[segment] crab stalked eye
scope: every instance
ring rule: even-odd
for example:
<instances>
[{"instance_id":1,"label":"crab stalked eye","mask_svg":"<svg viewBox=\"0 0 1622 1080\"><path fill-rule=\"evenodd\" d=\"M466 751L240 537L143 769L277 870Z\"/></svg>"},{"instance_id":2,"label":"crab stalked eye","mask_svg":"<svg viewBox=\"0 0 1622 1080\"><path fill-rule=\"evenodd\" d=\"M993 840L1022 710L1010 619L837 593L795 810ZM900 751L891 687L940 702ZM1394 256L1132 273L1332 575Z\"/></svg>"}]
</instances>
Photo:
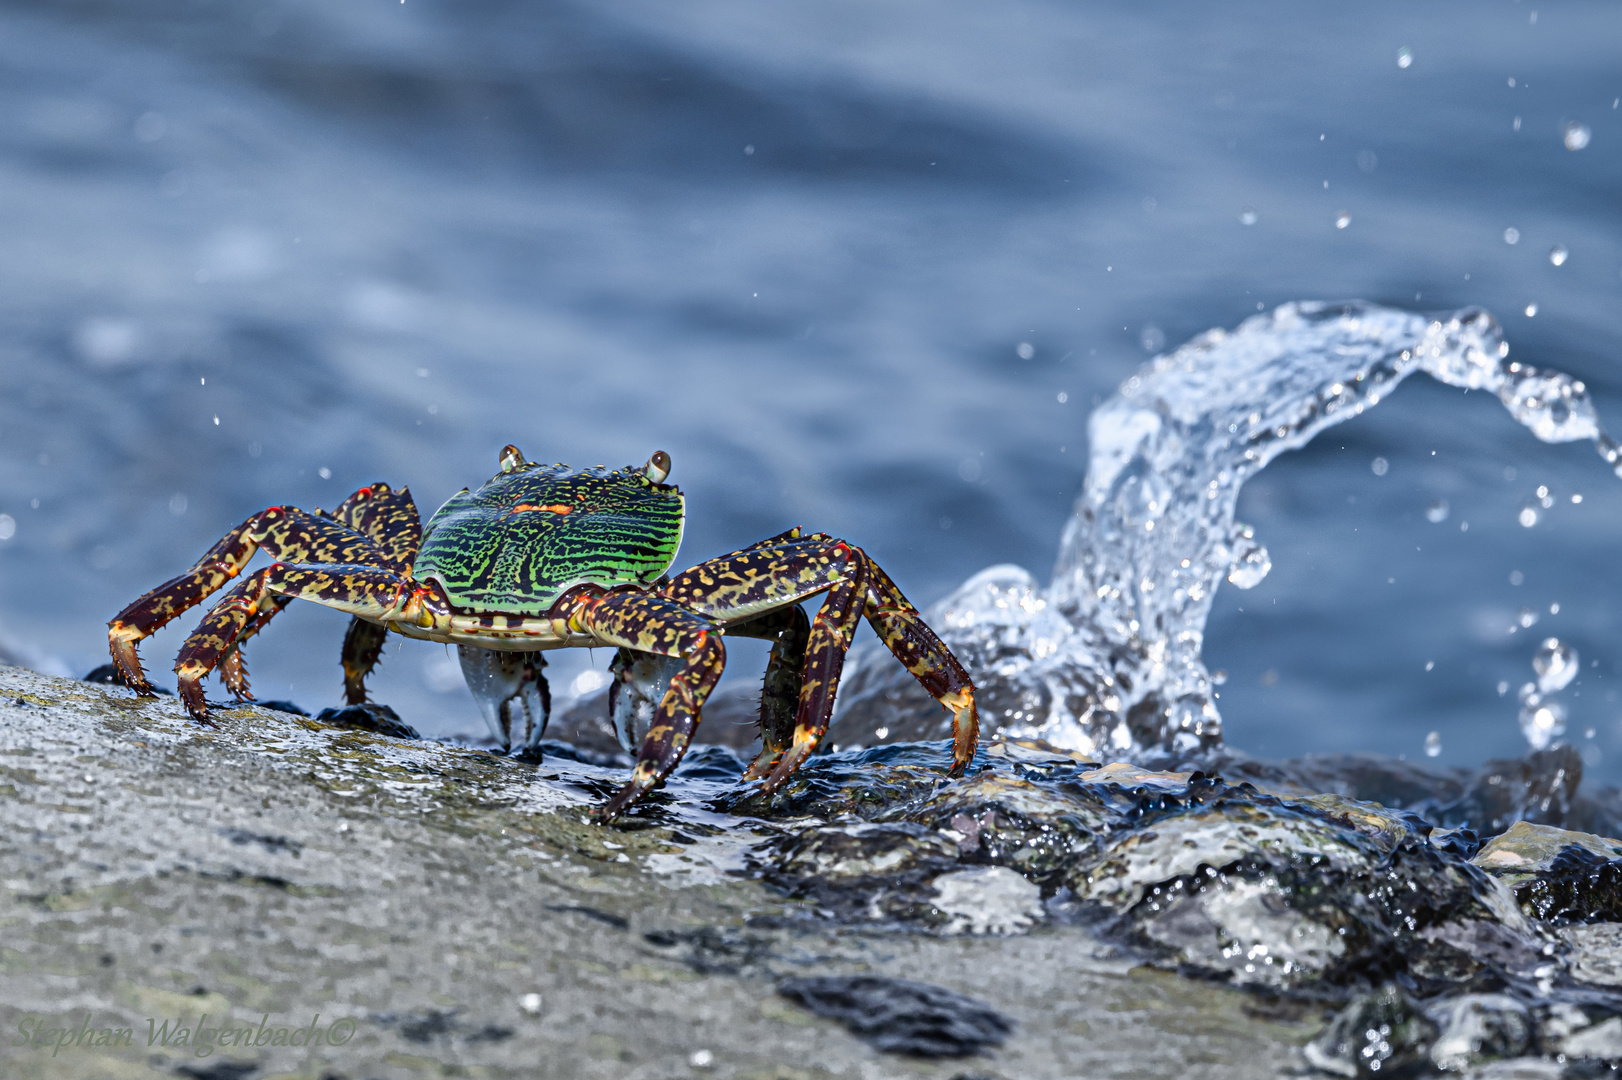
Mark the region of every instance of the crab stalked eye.
<instances>
[{"instance_id":1,"label":"crab stalked eye","mask_svg":"<svg viewBox=\"0 0 1622 1080\"><path fill-rule=\"evenodd\" d=\"M526 462L524 455L516 446L510 444L502 448L499 457L499 464L503 473L510 473L522 467Z\"/></svg>"},{"instance_id":2,"label":"crab stalked eye","mask_svg":"<svg viewBox=\"0 0 1622 1080\"><path fill-rule=\"evenodd\" d=\"M670 473L672 462L669 454L661 450L654 452L642 470L649 480L656 484L662 484Z\"/></svg>"}]
</instances>

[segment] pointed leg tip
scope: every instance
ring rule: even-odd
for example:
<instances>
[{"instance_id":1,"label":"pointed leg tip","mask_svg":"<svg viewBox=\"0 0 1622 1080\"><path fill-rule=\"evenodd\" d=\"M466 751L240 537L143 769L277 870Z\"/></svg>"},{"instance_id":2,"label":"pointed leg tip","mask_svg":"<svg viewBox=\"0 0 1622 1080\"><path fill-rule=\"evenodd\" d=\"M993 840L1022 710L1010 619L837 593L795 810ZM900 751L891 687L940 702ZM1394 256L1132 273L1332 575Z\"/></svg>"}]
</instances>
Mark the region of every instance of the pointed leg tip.
<instances>
[{"instance_id":1,"label":"pointed leg tip","mask_svg":"<svg viewBox=\"0 0 1622 1080\"><path fill-rule=\"evenodd\" d=\"M633 785L628 785L591 813L595 824L602 826L610 824L635 802L640 793Z\"/></svg>"},{"instance_id":2,"label":"pointed leg tip","mask_svg":"<svg viewBox=\"0 0 1622 1080\"><path fill-rule=\"evenodd\" d=\"M182 679L179 684L179 695L186 710L192 719L207 726L216 726L208 717L208 706L200 682Z\"/></svg>"},{"instance_id":3,"label":"pointed leg tip","mask_svg":"<svg viewBox=\"0 0 1622 1080\"><path fill-rule=\"evenodd\" d=\"M779 760L779 756L767 752L751 762L740 777L739 783L746 783L760 780L768 776Z\"/></svg>"}]
</instances>

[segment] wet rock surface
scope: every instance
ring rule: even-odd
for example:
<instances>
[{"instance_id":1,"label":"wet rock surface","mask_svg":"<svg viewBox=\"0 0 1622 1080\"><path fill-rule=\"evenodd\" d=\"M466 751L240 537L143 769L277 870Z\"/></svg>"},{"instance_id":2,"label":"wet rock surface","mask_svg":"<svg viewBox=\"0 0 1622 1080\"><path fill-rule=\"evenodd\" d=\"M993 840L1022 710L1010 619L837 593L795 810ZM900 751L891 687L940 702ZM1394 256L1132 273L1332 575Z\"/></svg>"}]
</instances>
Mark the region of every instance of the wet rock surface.
<instances>
[{"instance_id":1,"label":"wet rock surface","mask_svg":"<svg viewBox=\"0 0 1622 1080\"><path fill-rule=\"evenodd\" d=\"M405 739L420 739L419 733L402 721L392 708L386 705L366 704L322 709L316 717L318 723L331 727L370 732ZM274 708L271 704L266 704L264 708Z\"/></svg>"},{"instance_id":2,"label":"wet rock surface","mask_svg":"<svg viewBox=\"0 0 1622 1080\"><path fill-rule=\"evenodd\" d=\"M819 1016L839 1020L854 1034L884 1051L926 1057L965 1057L1005 1043L1015 1024L983 1003L942 988L914 981L867 976L822 976L786 980L777 986L777 993Z\"/></svg>"},{"instance_id":3,"label":"wet rock surface","mask_svg":"<svg viewBox=\"0 0 1622 1080\"><path fill-rule=\"evenodd\" d=\"M1620 841L1562 826L1606 821L1615 793L1582 793L1561 747L1485 774L1438 774L1370 758L1262 764L1227 750L1163 768L1100 763L1035 740L988 744L964 779L947 780L945 743L903 743L818 756L771 799L735 783L745 759L727 746L696 746L671 782L610 830L588 823L584 811L622 782L624 764L605 751L547 742L538 763L248 707L221 710L214 730L190 723L173 700L0 669L8 926L0 1023L98 1009L131 1025L147 1001L235 1016L299 1006L354 1020L367 1041L314 1053L218 1052L217 1059L297 1076L414 1076L478 1066L492 1075L956 1076L931 1060L974 1043L974 1076L1271 1076L1305 1068L1345 1075L1521 1068L1577 1070L1622 1064L1622 924L1616 920ZM146 1049L116 1058L130 1075L173 1075L187 1055ZM19 1075L78 1076L60 1056L28 1052ZM1510 792L1474 817L1452 811L1485 786ZM1544 818L1494 828L1511 811Z\"/></svg>"},{"instance_id":4,"label":"wet rock surface","mask_svg":"<svg viewBox=\"0 0 1622 1080\"><path fill-rule=\"evenodd\" d=\"M623 780L623 768L573 759L556 743L538 765L471 747L393 738L248 706L217 711L213 730L190 722L173 698L137 699L128 690L0 668L0 921L0 1073L9 1079L231 1077L235 1080L386 1080L454 1076L531 1078L732 1077L760 1080L1275 1076L1298 1067L1300 1047L1323 1023L1319 1008L1260 1008L1254 995L1191 981L1109 954L1089 931L1044 917L1002 936L916 920L829 920L750 871L746 856L824 820L806 815L742 817L719 806L737 798L735 756L720 746L694 750L677 778L621 829L584 823L585 811ZM964 1060L891 1053L776 993L781 982L830 976L916 982L976 1001L1016 1025L1005 1041ZM872 771L883 792L929 792L942 783L928 746L890 771ZM819 762L798 797L868 803ZM217 1028L264 1023L280 1042L220 1046ZM343 1042L288 1044L311 1021ZM177 1028L212 1030L210 1046L178 1045ZM1037 892L1021 875L997 873L988 885ZM957 861L945 876L985 875L989 865ZM949 881L932 899L951 905Z\"/></svg>"}]
</instances>

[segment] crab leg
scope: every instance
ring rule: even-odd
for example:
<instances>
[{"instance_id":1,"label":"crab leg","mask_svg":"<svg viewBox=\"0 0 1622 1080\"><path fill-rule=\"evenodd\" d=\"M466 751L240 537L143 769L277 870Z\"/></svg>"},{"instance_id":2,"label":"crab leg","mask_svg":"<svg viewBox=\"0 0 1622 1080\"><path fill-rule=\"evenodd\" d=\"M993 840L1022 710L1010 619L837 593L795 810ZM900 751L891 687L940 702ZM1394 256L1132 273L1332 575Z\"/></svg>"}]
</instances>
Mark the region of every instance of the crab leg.
<instances>
[{"instance_id":1,"label":"crab leg","mask_svg":"<svg viewBox=\"0 0 1622 1080\"><path fill-rule=\"evenodd\" d=\"M376 561L406 573L421 543L420 517L407 489L393 490L387 483L378 482L355 491L329 515L321 511L315 512L370 538L377 545ZM364 704L368 699L365 680L379 660L386 638L387 628L353 617L344 638L341 659L344 676L346 705ZM264 606L219 663L222 679L235 696L251 700L241 645L259 632L291 599L281 596L276 603Z\"/></svg>"},{"instance_id":2,"label":"crab leg","mask_svg":"<svg viewBox=\"0 0 1622 1080\"><path fill-rule=\"evenodd\" d=\"M804 609L796 604L727 627L728 635L765 638L774 641L763 682L759 722L764 752L770 754L769 761L775 762L791 743L802 685L811 625Z\"/></svg>"},{"instance_id":3,"label":"crab leg","mask_svg":"<svg viewBox=\"0 0 1622 1080\"><path fill-rule=\"evenodd\" d=\"M822 533L801 537L796 530L773 542L702 563L672 579L661 591L691 610L731 623L826 592L828 596L808 644L792 740L770 740L763 731L763 753L744 775L747 780L769 775L765 790L775 790L812 751L827 729L843 660L856 620L865 615L887 648L954 717L954 759L950 774L959 776L971 760L979 731L973 684L957 661L887 575L860 549ZM842 586L857 579L862 580L853 605Z\"/></svg>"},{"instance_id":4,"label":"crab leg","mask_svg":"<svg viewBox=\"0 0 1622 1080\"><path fill-rule=\"evenodd\" d=\"M870 625L889 650L914 676L928 693L953 713L954 740L952 776L961 776L973 757L977 744L979 724L973 683L957 659L927 624L890 578L876 563L868 560L868 577L865 614Z\"/></svg>"},{"instance_id":5,"label":"crab leg","mask_svg":"<svg viewBox=\"0 0 1622 1080\"><path fill-rule=\"evenodd\" d=\"M393 490L387 483L379 482L357 490L335 509L331 516L337 521L373 539L382 557L380 562L402 573L408 573L421 542L420 516L407 488ZM346 632L341 653L346 705L364 704L368 699L365 681L379 660L386 640L387 628L354 616Z\"/></svg>"},{"instance_id":6,"label":"crab leg","mask_svg":"<svg viewBox=\"0 0 1622 1080\"><path fill-rule=\"evenodd\" d=\"M377 620L399 613L412 587L410 580L388 569L363 564L306 566L277 563L256 572L225 595L206 615L184 644L175 663L181 697L192 717L205 721L207 708L200 682L237 646L243 633L261 619L262 612L276 607L279 597L300 597Z\"/></svg>"},{"instance_id":7,"label":"crab leg","mask_svg":"<svg viewBox=\"0 0 1622 1080\"><path fill-rule=\"evenodd\" d=\"M387 627L356 616L351 619L342 644L341 661L344 674L345 702L348 706L367 703L368 698L365 681L378 662L386 641Z\"/></svg>"},{"instance_id":8,"label":"crab leg","mask_svg":"<svg viewBox=\"0 0 1622 1080\"><path fill-rule=\"evenodd\" d=\"M843 548L849 564L849 576L832 587L812 622L793 735L789 747L781 753L765 780L762 791L768 794L778 789L816 748L829 725L843 663L862 615L867 581L867 560L859 549ZM763 747L763 752L744 774L745 780L761 777L772 763L770 747Z\"/></svg>"},{"instance_id":9,"label":"crab leg","mask_svg":"<svg viewBox=\"0 0 1622 1080\"><path fill-rule=\"evenodd\" d=\"M684 754L700 719L702 706L722 674L726 657L721 625L656 594L626 591L581 597L567 617L571 625L584 629L603 642L642 652L683 658L685 666L673 676L644 737L630 781L601 808L599 815L604 822L613 818L671 773Z\"/></svg>"},{"instance_id":10,"label":"crab leg","mask_svg":"<svg viewBox=\"0 0 1622 1080\"><path fill-rule=\"evenodd\" d=\"M420 516L407 488L393 490L387 483L379 482L357 490L332 512L333 519L372 539L383 554L386 565L403 572L410 568L421 542Z\"/></svg>"},{"instance_id":11,"label":"crab leg","mask_svg":"<svg viewBox=\"0 0 1622 1080\"><path fill-rule=\"evenodd\" d=\"M238 700L254 700L250 692L245 658L242 648L246 641L257 634L292 600L288 596L273 597L273 602L262 605L258 612L237 637L230 649L221 658L218 666L222 681Z\"/></svg>"},{"instance_id":12,"label":"crab leg","mask_svg":"<svg viewBox=\"0 0 1622 1080\"><path fill-rule=\"evenodd\" d=\"M153 693L138 659L137 644L237 576L261 546L271 557L287 561L375 565L387 558L370 538L331 518L290 507L271 507L247 520L215 544L193 568L145 594L120 612L109 624L109 648L128 686L145 696Z\"/></svg>"}]
</instances>

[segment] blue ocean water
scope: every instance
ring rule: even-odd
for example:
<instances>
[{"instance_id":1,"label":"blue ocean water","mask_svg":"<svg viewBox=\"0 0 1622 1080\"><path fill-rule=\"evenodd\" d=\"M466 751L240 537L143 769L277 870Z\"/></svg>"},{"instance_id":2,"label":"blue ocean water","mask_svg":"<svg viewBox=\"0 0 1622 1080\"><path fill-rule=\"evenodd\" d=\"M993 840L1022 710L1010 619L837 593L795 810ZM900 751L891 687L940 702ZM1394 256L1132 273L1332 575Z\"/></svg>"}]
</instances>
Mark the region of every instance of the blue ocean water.
<instances>
[{"instance_id":1,"label":"blue ocean water","mask_svg":"<svg viewBox=\"0 0 1622 1080\"><path fill-rule=\"evenodd\" d=\"M408 483L424 511L494 471L497 448L514 441L534 459L624 465L666 448L689 500L688 562L802 523L858 541L923 605L991 562L1049 567L1084 471L1087 413L1154 353L1288 300L1358 297L1421 311L1481 304L1502 320L1516 356L1582 377L1613 430L1622 429L1622 235L1621 10L1609 3L1374 4L1344 7L1089 4L661 4L76 2L0 3L0 515L0 631L10 652L76 674L104 660L106 618L265 504L333 505L362 482ZM1375 410L1270 465L1239 500L1275 566L1253 591L1220 590L1207 631L1206 662L1229 675L1220 700L1229 741L1265 756L1354 748L1419 757L1434 730L1446 765L1524 751L1515 697L1538 641L1558 635L1582 656L1566 726L1594 776L1622 779L1614 552L1622 532L1622 486L1586 447L1538 444L1493 401L1414 378ZM297 604L248 650L256 694L317 707L337 702L342 615ZM407 642L387 655L376 692L426 733L477 733L483 727L446 650ZM559 656L551 671L560 696L588 687L609 656ZM144 647L149 668L165 671L190 618ZM739 641L733 678L756 679L764 652Z\"/></svg>"}]
</instances>

